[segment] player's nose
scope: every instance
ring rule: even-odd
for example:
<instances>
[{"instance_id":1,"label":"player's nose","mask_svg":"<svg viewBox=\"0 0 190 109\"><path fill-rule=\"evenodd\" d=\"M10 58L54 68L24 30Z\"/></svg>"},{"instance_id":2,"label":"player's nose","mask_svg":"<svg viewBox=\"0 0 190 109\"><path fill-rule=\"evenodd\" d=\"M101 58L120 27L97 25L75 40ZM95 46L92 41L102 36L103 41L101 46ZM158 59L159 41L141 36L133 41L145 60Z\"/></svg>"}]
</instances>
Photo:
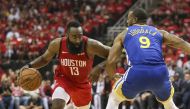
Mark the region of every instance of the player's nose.
<instances>
[{"instance_id":1,"label":"player's nose","mask_svg":"<svg viewBox=\"0 0 190 109\"><path fill-rule=\"evenodd\" d=\"M126 20L126 23L129 24L129 20Z\"/></svg>"},{"instance_id":2,"label":"player's nose","mask_svg":"<svg viewBox=\"0 0 190 109\"><path fill-rule=\"evenodd\" d=\"M79 38L76 39L76 44L79 44L81 41L81 39Z\"/></svg>"}]
</instances>

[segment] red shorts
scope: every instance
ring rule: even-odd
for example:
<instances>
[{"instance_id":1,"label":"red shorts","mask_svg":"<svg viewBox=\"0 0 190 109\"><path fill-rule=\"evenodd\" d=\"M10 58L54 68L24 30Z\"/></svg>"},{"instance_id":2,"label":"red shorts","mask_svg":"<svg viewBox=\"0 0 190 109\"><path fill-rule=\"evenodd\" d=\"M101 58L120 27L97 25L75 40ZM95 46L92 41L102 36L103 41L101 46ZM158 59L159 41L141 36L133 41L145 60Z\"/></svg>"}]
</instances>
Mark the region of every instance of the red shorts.
<instances>
[{"instance_id":1,"label":"red shorts","mask_svg":"<svg viewBox=\"0 0 190 109\"><path fill-rule=\"evenodd\" d=\"M81 87L73 87L73 85L69 84L71 85L64 83L66 82L60 81L56 81L56 86L55 84L54 90L58 87L62 87L68 94L69 95L71 100L75 105L75 106L79 107L87 105L91 102L92 98L91 89L91 87L79 88ZM82 85L84 85L83 83Z\"/></svg>"}]
</instances>

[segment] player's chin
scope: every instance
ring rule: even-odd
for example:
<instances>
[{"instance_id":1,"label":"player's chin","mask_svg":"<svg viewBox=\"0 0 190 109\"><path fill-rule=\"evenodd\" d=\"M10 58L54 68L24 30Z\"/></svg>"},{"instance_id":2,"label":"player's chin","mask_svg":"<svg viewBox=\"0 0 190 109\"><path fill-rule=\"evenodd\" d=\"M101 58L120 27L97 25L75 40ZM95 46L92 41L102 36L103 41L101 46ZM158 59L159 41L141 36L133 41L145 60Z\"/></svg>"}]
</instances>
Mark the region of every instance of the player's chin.
<instances>
[{"instance_id":1,"label":"player's chin","mask_svg":"<svg viewBox=\"0 0 190 109\"><path fill-rule=\"evenodd\" d=\"M131 26L133 25L129 23L126 25Z\"/></svg>"},{"instance_id":2,"label":"player's chin","mask_svg":"<svg viewBox=\"0 0 190 109\"><path fill-rule=\"evenodd\" d=\"M75 45L76 49L77 48L81 47L79 45Z\"/></svg>"}]
</instances>

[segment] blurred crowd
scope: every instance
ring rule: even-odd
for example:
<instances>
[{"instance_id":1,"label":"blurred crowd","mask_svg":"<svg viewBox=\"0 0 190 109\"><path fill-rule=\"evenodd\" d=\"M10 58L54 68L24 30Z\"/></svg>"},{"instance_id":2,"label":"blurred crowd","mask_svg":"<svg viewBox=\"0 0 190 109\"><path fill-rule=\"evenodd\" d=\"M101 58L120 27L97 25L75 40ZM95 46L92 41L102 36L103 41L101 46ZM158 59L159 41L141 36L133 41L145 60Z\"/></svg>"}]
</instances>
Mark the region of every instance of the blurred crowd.
<instances>
[{"instance_id":1,"label":"blurred crowd","mask_svg":"<svg viewBox=\"0 0 190 109\"><path fill-rule=\"evenodd\" d=\"M170 32L170 33L174 33L178 35L185 40L190 42L190 0L165 0L162 6L154 11L153 12L153 17L154 21L157 21L158 28L161 28L166 30ZM178 106L183 107L186 109L190 109L190 56L185 54L181 50L177 50L169 48L170 47L163 46L164 55L166 63L167 63L170 74L171 77L174 85L175 91L174 100Z\"/></svg>"},{"instance_id":2,"label":"blurred crowd","mask_svg":"<svg viewBox=\"0 0 190 109\"><path fill-rule=\"evenodd\" d=\"M119 18L136 0L51 0L39 0L35 1L31 0L1 0L0 3L0 72L1 79L0 92L0 109L18 109L19 106L22 109L48 109L51 104L51 96L53 84L52 73L53 75L53 70L47 70L43 71L43 75L44 79L41 86L38 90L31 92L25 91L16 84L15 83L17 69L21 66L43 53L49 41L55 38L64 36L66 28L65 27L68 21L76 19L80 21L84 29L84 34L92 38L103 37L106 32L106 28L113 25ZM160 29L163 29L176 34L180 37L190 42L190 0L164 0L157 9L152 10L151 15L147 22L150 25L154 25ZM190 109L190 56L184 53L180 50L173 49L163 45L163 55L168 68L171 80L175 89L174 101L180 109ZM91 109L105 109L110 91L114 82L108 80L106 73L102 73L98 82L93 84L93 99ZM122 102L119 108L122 109L163 109L162 105L158 103L152 93L147 91L138 95L136 100L131 102ZM118 61L116 73L123 74L128 67L124 52L123 55ZM56 65L53 63L50 69L54 69Z\"/></svg>"},{"instance_id":3,"label":"blurred crowd","mask_svg":"<svg viewBox=\"0 0 190 109\"><path fill-rule=\"evenodd\" d=\"M38 90L32 91L28 91L24 90L20 87L18 85L16 81L16 73L10 68L4 74L3 73L1 77L0 94L0 109L44 109L49 109L49 106L51 101L51 97L52 91L51 84L52 84L50 80L46 79L42 81L41 85Z\"/></svg>"},{"instance_id":4,"label":"blurred crowd","mask_svg":"<svg viewBox=\"0 0 190 109\"><path fill-rule=\"evenodd\" d=\"M92 38L103 37L106 33L106 28L113 25L117 20L131 5L135 0L75 0L39 0L35 1L31 0L1 0L0 3L0 48L0 60L8 61L13 60L21 62L25 60L30 60L34 58L40 54L43 53L44 49L49 42L53 39L64 36L66 28L65 28L67 23L72 20L76 20L80 21L84 30L84 34Z\"/></svg>"},{"instance_id":5,"label":"blurred crowd","mask_svg":"<svg viewBox=\"0 0 190 109\"><path fill-rule=\"evenodd\" d=\"M52 0L39 0L35 1L31 0L1 0L0 3L0 69L0 75L1 79L0 90L0 109L41 109L41 108L48 109L51 104L51 98L53 80L52 77L53 73L52 70L47 69L43 70L43 77L44 79L41 86L38 90L32 92L28 92L24 90L15 83L16 78L16 74L21 66L32 60L44 52L48 44L51 40L65 35L66 27L65 29L67 23L72 20L77 20L81 23L84 30L84 34L92 38L96 39L100 37L104 37L106 33L108 26L112 26L120 17L136 0ZM52 69L55 67L52 63L50 69Z\"/></svg>"}]
</instances>

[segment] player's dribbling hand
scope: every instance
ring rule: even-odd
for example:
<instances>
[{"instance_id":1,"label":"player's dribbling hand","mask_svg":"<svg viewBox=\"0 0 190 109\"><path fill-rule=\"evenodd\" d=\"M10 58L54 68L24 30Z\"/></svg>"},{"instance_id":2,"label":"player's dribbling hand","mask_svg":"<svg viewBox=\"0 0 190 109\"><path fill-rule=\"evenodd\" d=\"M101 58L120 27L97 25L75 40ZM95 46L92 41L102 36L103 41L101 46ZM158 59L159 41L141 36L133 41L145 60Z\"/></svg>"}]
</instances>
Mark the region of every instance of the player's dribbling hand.
<instances>
[{"instance_id":1,"label":"player's dribbling hand","mask_svg":"<svg viewBox=\"0 0 190 109\"><path fill-rule=\"evenodd\" d=\"M24 66L16 73L16 79L18 83L18 80L20 76L20 72L21 72L25 69L29 68L29 65L28 64Z\"/></svg>"}]
</instances>

